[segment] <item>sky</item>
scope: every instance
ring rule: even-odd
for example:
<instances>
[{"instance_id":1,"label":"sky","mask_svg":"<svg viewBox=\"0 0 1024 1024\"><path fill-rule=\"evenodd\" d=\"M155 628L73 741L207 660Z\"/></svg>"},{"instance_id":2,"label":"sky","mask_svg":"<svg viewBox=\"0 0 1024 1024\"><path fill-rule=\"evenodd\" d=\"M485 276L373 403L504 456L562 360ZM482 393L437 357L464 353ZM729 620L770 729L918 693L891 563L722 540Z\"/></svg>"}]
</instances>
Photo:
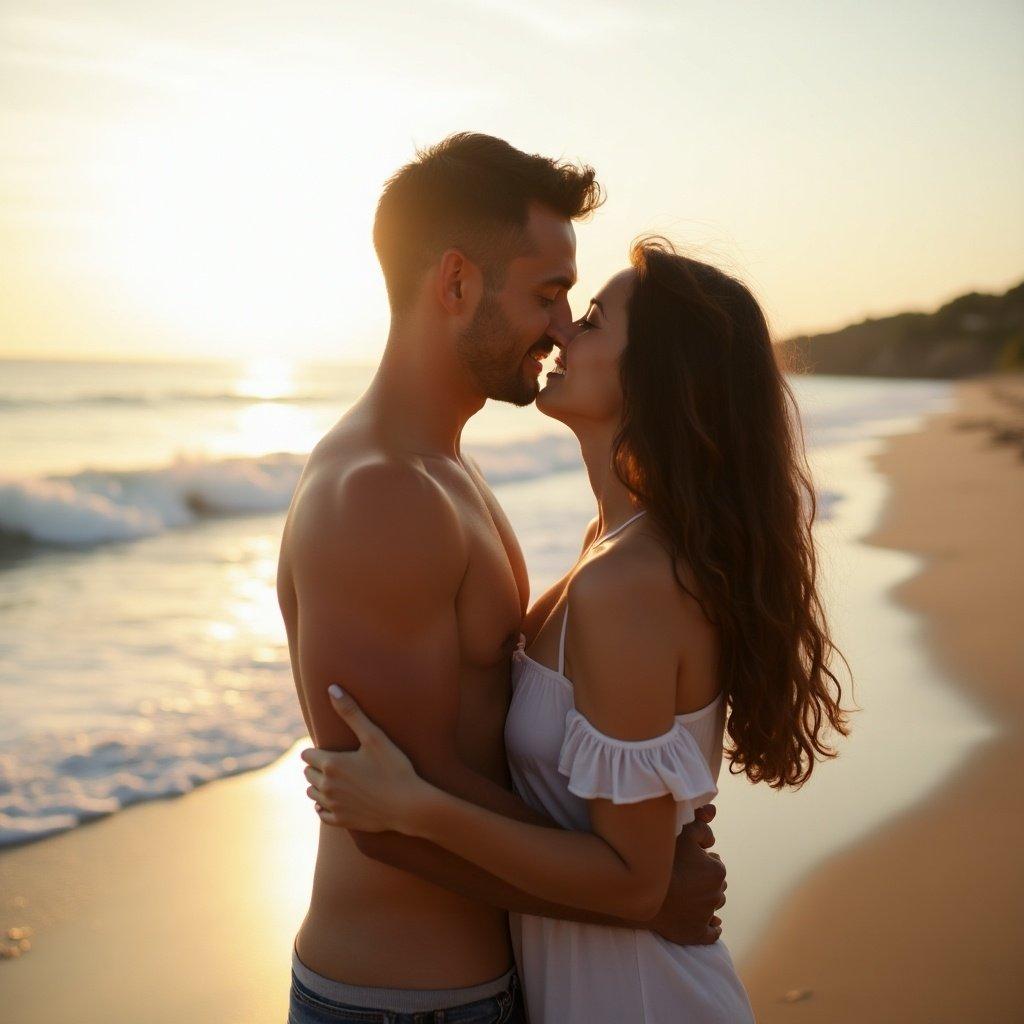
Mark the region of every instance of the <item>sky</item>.
<instances>
[{"instance_id":1,"label":"sky","mask_svg":"<svg viewBox=\"0 0 1024 1024\"><path fill-rule=\"evenodd\" d=\"M665 232L693 256L716 263L746 282L761 302L777 339L910 309L930 310L967 290L1001 291L1024 278L1024 4L989 0L720 2L425 0L393 2L210 0L5 0L0 8L0 356L161 358L205 356L374 360L387 338L387 304L370 237L374 207L385 179L424 146L460 129L489 132L523 149L594 165L608 197L604 208L577 228L580 281L570 297L580 311L606 278L625 265L628 242L645 231Z\"/></svg>"}]
</instances>

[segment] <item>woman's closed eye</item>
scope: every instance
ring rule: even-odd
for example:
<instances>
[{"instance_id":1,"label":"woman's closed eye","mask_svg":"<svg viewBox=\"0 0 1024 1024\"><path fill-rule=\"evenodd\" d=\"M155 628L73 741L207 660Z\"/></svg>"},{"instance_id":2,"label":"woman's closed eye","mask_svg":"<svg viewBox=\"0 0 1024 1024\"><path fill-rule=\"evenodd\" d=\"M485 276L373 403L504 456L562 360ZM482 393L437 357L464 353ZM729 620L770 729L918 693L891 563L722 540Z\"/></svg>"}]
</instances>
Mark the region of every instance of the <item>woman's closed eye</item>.
<instances>
[{"instance_id":1,"label":"woman's closed eye","mask_svg":"<svg viewBox=\"0 0 1024 1024\"><path fill-rule=\"evenodd\" d=\"M599 303L592 300L587 309L586 315L575 322L575 326L584 331L597 328L599 325L592 320L591 317L595 310L602 311Z\"/></svg>"}]
</instances>

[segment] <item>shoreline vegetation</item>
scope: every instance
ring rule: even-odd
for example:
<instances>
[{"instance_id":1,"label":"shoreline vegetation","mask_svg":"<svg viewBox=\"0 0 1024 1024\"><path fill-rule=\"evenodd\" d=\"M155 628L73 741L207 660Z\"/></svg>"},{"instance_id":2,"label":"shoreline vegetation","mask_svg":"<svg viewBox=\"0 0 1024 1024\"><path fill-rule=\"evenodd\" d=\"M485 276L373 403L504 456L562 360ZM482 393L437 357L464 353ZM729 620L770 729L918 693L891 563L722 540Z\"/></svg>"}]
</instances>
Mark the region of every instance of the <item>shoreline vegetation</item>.
<instances>
[{"instance_id":1,"label":"shoreline vegetation","mask_svg":"<svg viewBox=\"0 0 1024 1024\"><path fill-rule=\"evenodd\" d=\"M869 318L835 331L792 337L777 343L789 372L840 375L952 379L993 372L1024 369L1024 281L1001 295L973 292L959 296L932 313L907 312L880 318Z\"/></svg>"}]
</instances>

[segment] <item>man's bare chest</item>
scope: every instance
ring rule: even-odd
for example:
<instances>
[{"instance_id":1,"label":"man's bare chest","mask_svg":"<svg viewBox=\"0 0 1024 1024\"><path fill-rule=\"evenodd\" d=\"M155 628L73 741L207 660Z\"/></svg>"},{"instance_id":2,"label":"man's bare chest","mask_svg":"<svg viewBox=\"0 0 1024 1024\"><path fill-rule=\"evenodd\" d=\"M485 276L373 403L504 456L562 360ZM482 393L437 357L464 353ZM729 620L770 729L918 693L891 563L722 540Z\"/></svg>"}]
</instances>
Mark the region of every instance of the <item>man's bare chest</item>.
<instances>
[{"instance_id":1,"label":"man's bare chest","mask_svg":"<svg viewBox=\"0 0 1024 1024\"><path fill-rule=\"evenodd\" d=\"M482 501L475 507L467 508L463 515L468 547L467 567L457 596L456 607L462 652L468 667L483 669L508 660L517 639L529 598L529 583L524 559L511 527L499 509L500 518Z\"/></svg>"}]
</instances>

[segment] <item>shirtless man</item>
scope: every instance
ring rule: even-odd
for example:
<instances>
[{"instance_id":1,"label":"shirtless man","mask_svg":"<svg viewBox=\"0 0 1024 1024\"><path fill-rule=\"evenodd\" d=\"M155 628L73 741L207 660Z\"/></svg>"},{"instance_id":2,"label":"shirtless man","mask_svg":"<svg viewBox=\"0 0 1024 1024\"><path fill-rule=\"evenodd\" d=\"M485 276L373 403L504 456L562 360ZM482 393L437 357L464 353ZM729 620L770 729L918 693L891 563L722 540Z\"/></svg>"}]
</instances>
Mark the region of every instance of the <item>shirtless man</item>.
<instances>
[{"instance_id":1,"label":"shirtless man","mask_svg":"<svg viewBox=\"0 0 1024 1024\"><path fill-rule=\"evenodd\" d=\"M378 207L373 236L387 288L393 319L384 355L370 387L313 449L297 486L283 532L277 585L295 681L309 733L319 748L350 751L358 743L331 705L327 686L338 681L408 754L421 776L453 793L509 816L557 828L511 792L502 733L510 696L510 656L520 632L543 620L565 583L553 585L524 621L529 601L527 570L513 530L474 462L459 448L463 425L491 398L525 406L535 400L542 357L572 336L568 291L576 281L574 222L601 202L592 171L525 154L493 137L468 134L451 137L418 157L389 180ZM521 1020L506 911L652 929L679 943L715 942L721 930L714 912L724 887L724 867L711 853L710 807L679 836L674 884L661 914L651 923L630 922L542 901L427 842L395 833L358 833L322 824L310 907L295 939L292 1006L317 1007L341 1003L368 1011L421 1012L495 999L495 1020Z\"/></svg>"}]
</instances>

